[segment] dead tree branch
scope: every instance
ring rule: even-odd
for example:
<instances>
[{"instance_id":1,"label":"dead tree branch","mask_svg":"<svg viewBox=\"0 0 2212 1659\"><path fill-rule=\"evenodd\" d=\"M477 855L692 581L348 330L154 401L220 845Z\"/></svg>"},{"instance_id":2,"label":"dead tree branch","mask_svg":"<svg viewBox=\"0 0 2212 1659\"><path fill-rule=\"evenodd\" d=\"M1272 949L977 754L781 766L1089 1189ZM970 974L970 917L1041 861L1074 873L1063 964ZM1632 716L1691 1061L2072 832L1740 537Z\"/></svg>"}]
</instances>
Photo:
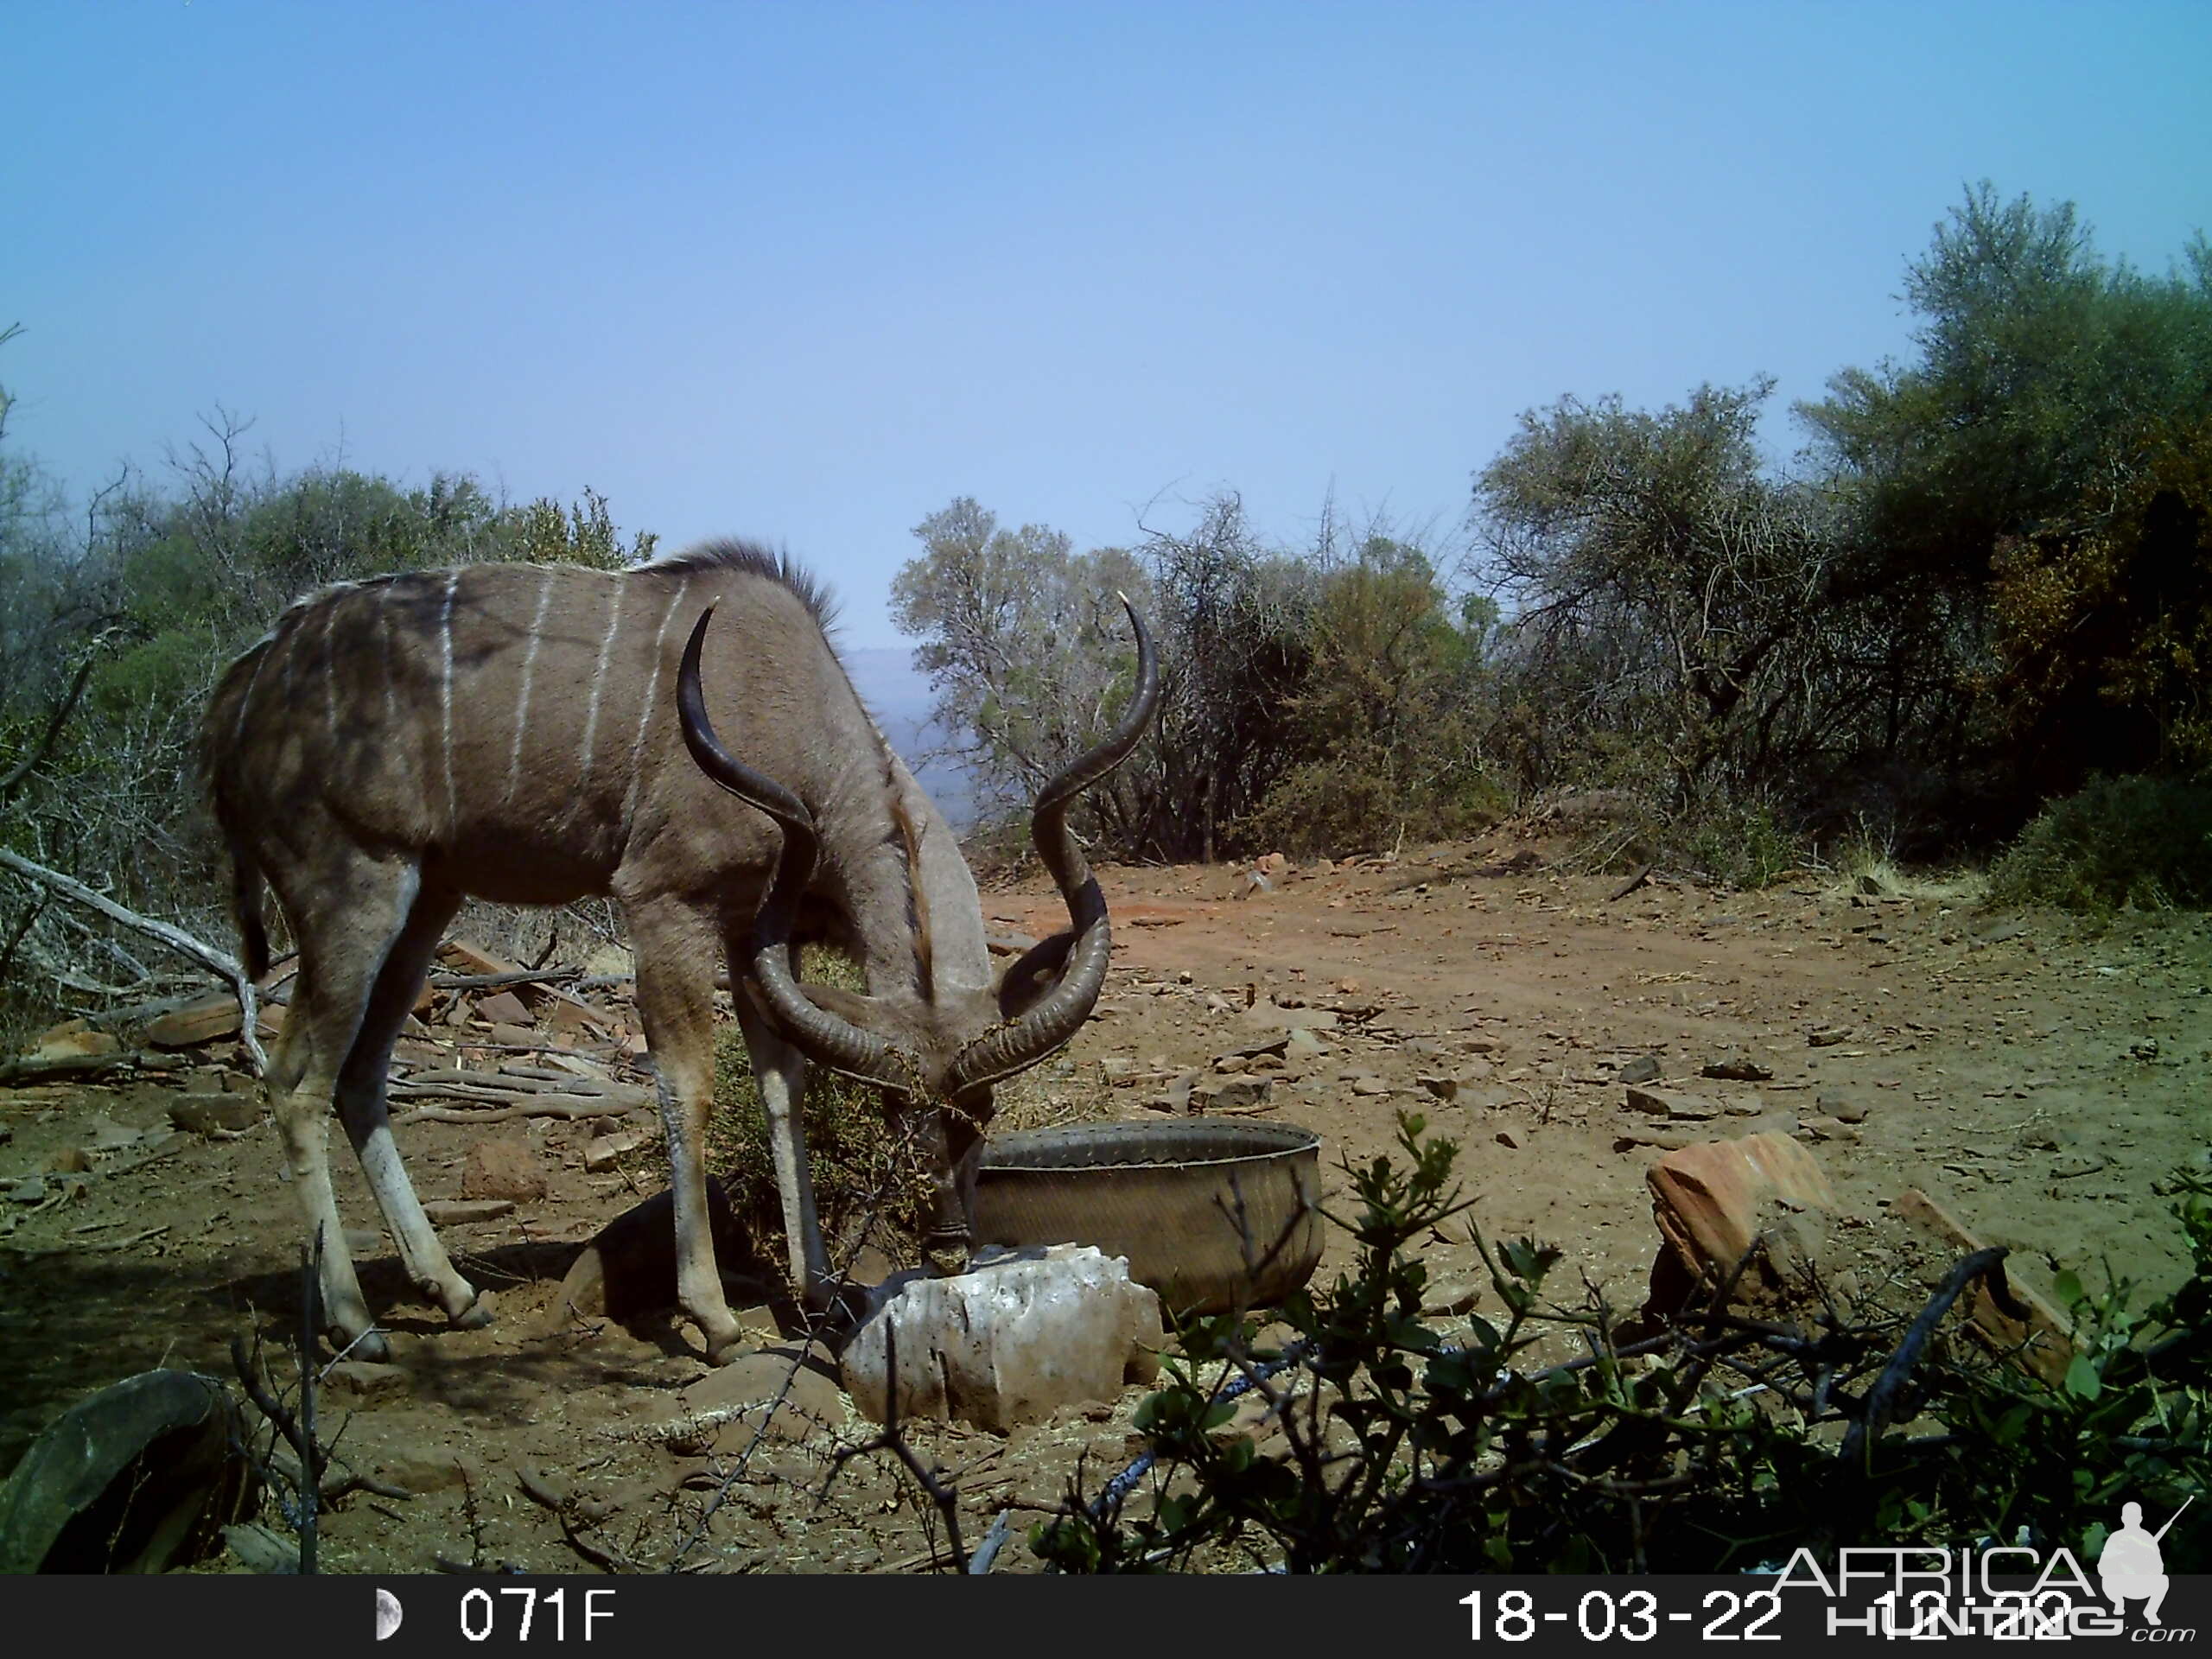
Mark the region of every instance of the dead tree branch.
<instances>
[{"instance_id":1,"label":"dead tree branch","mask_svg":"<svg viewBox=\"0 0 2212 1659\"><path fill-rule=\"evenodd\" d=\"M266 1075L267 1058L257 1039L258 995L252 978L235 958L172 925L136 912L73 878L40 865L6 848L0 848L0 865L29 880L151 938L211 969L232 985L241 1004L241 1041L251 1058L257 1075Z\"/></svg>"}]
</instances>

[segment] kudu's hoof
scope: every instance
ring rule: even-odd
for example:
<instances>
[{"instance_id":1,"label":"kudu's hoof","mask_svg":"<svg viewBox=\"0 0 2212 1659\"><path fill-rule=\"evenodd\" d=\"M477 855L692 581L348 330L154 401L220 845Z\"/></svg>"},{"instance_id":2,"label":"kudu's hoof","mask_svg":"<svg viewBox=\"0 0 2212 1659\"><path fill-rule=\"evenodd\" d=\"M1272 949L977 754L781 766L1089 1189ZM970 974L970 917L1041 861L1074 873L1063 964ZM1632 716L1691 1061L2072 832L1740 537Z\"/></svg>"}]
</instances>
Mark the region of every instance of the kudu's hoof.
<instances>
[{"instance_id":1,"label":"kudu's hoof","mask_svg":"<svg viewBox=\"0 0 2212 1659\"><path fill-rule=\"evenodd\" d=\"M481 1329L493 1323L496 1316L496 1297L492 1292L479 1291L470 1304L458 1314L448 1316L451 1328L463 1331Z\"/></svg>"},{"instance_id":2,"label":"kudu's hoof","mask_svg":"<svg viewBox=\"0 0 2212 1659\"><path fill-rule=\"evenodd\" d=\"M356 1339L340 1328L333 1326L325 1334L334 1355L340 1355L347 1360L375 1363L389 1363L391 1358L391 1346L384 1332L373 1328Z\"/></svg>"},{"instance_id":3,"label":"kudu's hoof","mask_svg":"<svg viewBox=\"0 0 2212 1659\"><path fill-rule=\"evenodd\" d=\"M718 1368L728 1364L756 1351L756 1344L741 1332L720 1343L708 1343L707 1355L709 1364Z\"/></svg>"}]
</instances>

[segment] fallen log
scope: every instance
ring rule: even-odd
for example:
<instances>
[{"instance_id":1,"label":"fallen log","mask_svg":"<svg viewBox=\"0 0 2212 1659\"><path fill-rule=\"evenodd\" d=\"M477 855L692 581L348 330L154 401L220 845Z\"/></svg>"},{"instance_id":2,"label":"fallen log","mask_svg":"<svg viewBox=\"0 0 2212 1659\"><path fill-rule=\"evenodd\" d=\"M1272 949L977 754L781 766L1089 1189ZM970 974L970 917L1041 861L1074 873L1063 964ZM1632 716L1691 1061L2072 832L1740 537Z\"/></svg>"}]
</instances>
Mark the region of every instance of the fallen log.
<instances>
[{"instance_id":1,"label":"fallen log","mask_svg":"<svg viewBox=\"0 0 2212 1659\"><path fill-rule=\"evenodd\" d=\"M638 1106L603 1097L582 1097L541 1095L499 1096L505 1103L474 1108L423 1104L397 1116L393 1121L397 1128L420 1121L470 1125L488 1125L522 1117L552 1117L573 1120L604 1116L622 1117L642 1109Z\"/></svg>"},{"instance_id":2,"label":"fallen log","mask_svg":"<svg viewBox=\"0 0 2212 1659\"><path fill-rule=\"evenodd\" d=\"M501 1087L490 1081L490 1074L478 1074L483 1082L424 1080L420 1076L389 1084L387 1097L394 1100L447 1099L498 1105L519 1104L533 1098L588 1099L623 1110L639 1109L654 1103L653 1092L637 1085L609 1084L601 1087L557 1087L531 1079L514 1079L511 1087ZM578 1078L577 1084L590 1081Z\"/></svg>"}]
</instances>

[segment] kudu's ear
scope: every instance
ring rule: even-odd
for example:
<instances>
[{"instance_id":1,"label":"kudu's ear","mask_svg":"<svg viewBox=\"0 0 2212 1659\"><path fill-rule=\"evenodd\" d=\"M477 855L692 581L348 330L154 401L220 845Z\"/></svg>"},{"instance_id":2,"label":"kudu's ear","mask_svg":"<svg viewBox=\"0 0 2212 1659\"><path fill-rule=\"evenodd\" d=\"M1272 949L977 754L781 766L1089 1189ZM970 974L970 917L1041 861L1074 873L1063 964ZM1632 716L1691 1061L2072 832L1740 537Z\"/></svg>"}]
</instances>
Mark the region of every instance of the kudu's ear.
<instances>
[{"instance_id":1,"label":"kudu's ear","mask_svg":"<svg viewBox=\"0 0 2212 1659\"><path fill-rule=\"evenodd\" d=\"M996 994L1002 1019L1016 1020L1040 1002L1058 983L1076 936L1065 931L1033 945L1010 964L998 983Z\"/></svg>"},{"instance_id":2,"label":"kudu's ear","mask_svg":"<svg viewBox=\"0 0 2212 1659\"><path fill-rule=\"evenodd\" d=\"M842 988L815 982L801 982L798 988L815 1005L845 1020L849 1023L867 1030L874 1030L881 1015L874 999L864 994Z\"/></svg>"}]
</instances>

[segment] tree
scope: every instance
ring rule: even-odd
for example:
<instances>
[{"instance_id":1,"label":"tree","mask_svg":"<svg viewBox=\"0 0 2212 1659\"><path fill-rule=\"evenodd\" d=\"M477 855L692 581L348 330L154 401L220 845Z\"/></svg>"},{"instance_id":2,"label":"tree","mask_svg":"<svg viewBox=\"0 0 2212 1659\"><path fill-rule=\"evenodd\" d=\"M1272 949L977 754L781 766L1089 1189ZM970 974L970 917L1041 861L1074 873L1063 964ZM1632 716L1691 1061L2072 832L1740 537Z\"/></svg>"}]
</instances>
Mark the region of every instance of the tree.
<instances>
[{"instance_id":1,"label":"tree","mask_svg":"<svg viewBox=\"0 0 2212 1659\"><path fill-rule=\"evenodd\" d=\"M1046 782L1110 730L1134 685L1135 647L1116 594L1123 593L1158 626L1148 575L1127 551L1109 548L1077 556L1066 535L1037 524L1007 531L972 498L962 497L914 527L925 552L901 569L893 586L893 617L902 631L923 638L915 659L938 693L935 724L976 778L985 807L1007 815L1025 809ZM1144 846L1156 810L1157 759L1148 745L1084 800L1082 817L1090 831L1124 852Z\"/></svg>"},{"instance_id":2,"label":"tree","mask_svg":"<svg viewBox=\"0 0 2212 1659\"><path fill-rule=\"evenodd\" d=\"M1516 601L1512 680L1549 771L1591 765L1610 738L1624 738L1659 763L1677 810L1696 806L1712 790L1754 788L1771 779L1780 747L1803 735L1810 711L1797 702L1805 662L1820 652L1816 624L1827 594L1834 548L1824 505L1815 490L1765 475L1756 445L1756 420L1773 384L1763 378L1745 388L1699 387L1684 405L1653 413L1626 410L1617 397L1586 404L1570 397L1547 410L1527 412L1504 452L1478 475L1471 520L1486 550L1491 579Z\"/></svg>"},{"instance_id":3,"label":"tree","mask_svg":"<svg viewBox=\"0 0 2212 1659\"><path fill-rule=\"evenodd\" d=\"M1909 267L1905 296L1922 317L1916 362L1836 375L1827 400L1802 408L1849 514L1849 569L1838 591L1878 602L1892 618L1922 618L1921 657L1948 677L1955 724L2010 775L2017 817L2040 797L2075 788L2089 769L2202 766L2207 759L2200 681L2212 569L2205 533L2205 455L2212 425L2212 255L2200 233L2189 246L2184 268L2157 279L2100 259L2071 203L2040 210L2025 196L2004 203L1985 181L1936 228L1929 251Z\"/></svg>"}]
</instances>

